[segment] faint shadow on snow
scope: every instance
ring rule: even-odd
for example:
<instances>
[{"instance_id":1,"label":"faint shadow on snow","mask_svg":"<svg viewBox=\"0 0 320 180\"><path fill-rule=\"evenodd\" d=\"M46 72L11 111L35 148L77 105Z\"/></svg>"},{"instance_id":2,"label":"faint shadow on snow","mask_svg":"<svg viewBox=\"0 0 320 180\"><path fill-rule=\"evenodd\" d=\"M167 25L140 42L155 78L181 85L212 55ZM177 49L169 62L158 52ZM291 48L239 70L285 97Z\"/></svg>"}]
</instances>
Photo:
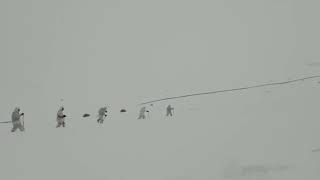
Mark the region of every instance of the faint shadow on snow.
<instances>
[{"instance_id":1,"label":"faint shadow on snow","mask_svg":"<svg viewBox=\"0 0 320 180\"><path fill-rule=\"evenodd\" d=\"M244 179L251 178L267 178L271 175L289 170L289 166L285 165L272 165L262 164L242 165L237 165L233 164L226 167L223 172L223 175L225 179L239 179L246 178Z\"/></svg>"}]
</instances>

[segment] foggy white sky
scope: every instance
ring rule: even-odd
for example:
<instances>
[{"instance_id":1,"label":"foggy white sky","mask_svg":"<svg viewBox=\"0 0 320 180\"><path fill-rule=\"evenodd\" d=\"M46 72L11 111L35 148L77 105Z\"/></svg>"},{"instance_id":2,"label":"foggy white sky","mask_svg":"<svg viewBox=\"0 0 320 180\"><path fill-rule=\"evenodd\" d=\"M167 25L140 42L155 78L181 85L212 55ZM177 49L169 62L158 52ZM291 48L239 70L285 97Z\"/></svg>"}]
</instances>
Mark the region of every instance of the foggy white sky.
<instances>
[{"instance_id":1,"label":"foggy white sky","mask_svg":"<svg viewBox=\"0 0 320 180\"><path fill-rule=\"evenodd\" d=\"M14 105L27 106L31 103L49 104L56 103L62 97L70 101L88 103L114 103L139 102L155 97L160 97L222 88L298 76L316 72L315 68L305 67L305 63L319 60L319 44L318 1L256 0L233 1L229 0L205 1L177 0L173 1L125 0L120 1L114 0L107 1L61 0L52 1L44 0L10 1L4 0L0 2L1 40L1 60L0 79L2 83L1 110L11 110Z\"/></svg>"}]
</instances>

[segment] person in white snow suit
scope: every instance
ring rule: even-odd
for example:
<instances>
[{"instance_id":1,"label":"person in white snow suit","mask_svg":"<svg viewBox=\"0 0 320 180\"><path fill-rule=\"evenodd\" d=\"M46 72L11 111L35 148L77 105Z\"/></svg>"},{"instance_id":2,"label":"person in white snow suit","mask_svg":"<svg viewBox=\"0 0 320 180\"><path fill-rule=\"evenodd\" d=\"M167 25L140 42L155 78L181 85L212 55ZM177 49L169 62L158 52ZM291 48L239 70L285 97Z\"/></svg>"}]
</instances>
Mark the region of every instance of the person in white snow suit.
<instances>
[{"instance_id":1,"label":"person in white snow suit","mask_svg":"<svg viewBox=\"0 0 320 180\"><path fill-rule=\"evenodd\" d=\"M97 122L101 124L104 122L106 116L107 116L106 112L107 114L107 107L103 107L99 109L98 113L98 117Z\"/></svg>"},{"instance_id":2,"label":"person in white snow suit","mask_svg":"<svg viewBox=\"0 0 320 180\"><path fill-rule=\"evenodd\" d=\"M166 111L167 109L167 113L166 116L173 116L173 112L174 108L172 107L170 106L172 105L168 105Z\"/></svg>"},{"instance_id":3,"label":"person in white snow suit","mask_svg":"<svg viewBox=\"0 0 320 180\"><path fill-rule=\"evenodd\" d=\"M15 132L17 128L18 129L21 131L24 131L24 125L21 121L21 116L24 116L24 113L20 113L20 108L16 107L13 112L12 115L12 121L13 127L11 131L11 132Z\"/></svg>"},{"instance_id":4,"label":"person in white snow suit","mask_svg":"<svg viewBox=\"0 0 320 180\"><path fill-rule=\"evenodd\" d=\"M142 107L140 110L139 116L138 119L145 119L146 117L145 113L149 111L146 110L146 107Z\"/></svg>"},{"instance_id":5,"label":"person in white snow suit","mask_svg":"<svg viewBox=\"0 0 320 180\"><path fill-rule=\"evenodd\" d=\"M64 112L64 107L60 107L57 113L57 124L56 128L58 128L62 126L63 127L65 127L65 119L66 115L64 115L63 110Z\"/></svg>"}]
</instances>

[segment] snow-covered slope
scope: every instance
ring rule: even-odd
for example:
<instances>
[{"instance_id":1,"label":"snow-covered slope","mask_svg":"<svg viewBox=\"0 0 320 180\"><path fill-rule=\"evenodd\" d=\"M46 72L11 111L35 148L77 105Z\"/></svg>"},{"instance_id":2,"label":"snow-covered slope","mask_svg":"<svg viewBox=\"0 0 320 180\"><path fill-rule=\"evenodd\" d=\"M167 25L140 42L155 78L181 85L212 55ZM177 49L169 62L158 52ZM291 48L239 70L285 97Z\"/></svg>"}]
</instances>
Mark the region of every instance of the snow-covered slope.
<instances>
[{"instance_id":1,"label":"snow-covered slope","mask_svg":"<svg viewBox=\"0 0 320 180\"><path fill-rule=\"evenodd\" d=\"M7 179L84 179L189 179L271 179L284 180L315 179L319 178L320 154L311 152L313 148L317 148L320 144L317 138L320 134L318 130L318 120L314 118L318 112L317 108L310 105L317 102L315 96L318 86L315 82L310 82L303 85L295 85L269 89L267 93L263 88L237 93L223 94L212 96L195 97L160 103L155 103L153 107L149 106L150 118L143 120L137 120L138 106L129 108L127 113L120 114L117 110L112 111L103 125L97 124L94 116L85 119L78 115L84 113L71 114L67 121L67 128L56 129L54 118L32 121L30 117L26 118L26 132L9 133L11 124L0 126L0 142L2 142L0 160L1 176ZM175 107L175 116L171 118L165 117L165 106L169 103Z\"/></svg>"}]
</instances>

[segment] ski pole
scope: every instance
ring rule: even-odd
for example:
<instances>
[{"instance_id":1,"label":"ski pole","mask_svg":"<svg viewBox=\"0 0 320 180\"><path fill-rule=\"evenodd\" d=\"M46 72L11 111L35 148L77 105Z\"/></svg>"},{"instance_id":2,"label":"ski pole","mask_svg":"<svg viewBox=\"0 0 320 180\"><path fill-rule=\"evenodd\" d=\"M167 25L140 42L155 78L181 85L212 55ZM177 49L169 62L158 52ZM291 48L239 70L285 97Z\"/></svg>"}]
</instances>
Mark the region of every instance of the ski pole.
<instances>
[{"instance_id":1,"label":"ski pole","mask_svg":"<svg viewBox=\"0 0 320 180\"><path fill-rule=\"evenodd\" d=\"M3 121L1 122L0 123L10 123L12 121Z\"/></svg>"},{"instance_id":2,"label":"ski pole","mask_svg":"<svg viewBox=\"0 0 320 180\"><path fill-rule=\"evenodd\" d=\"M150 118L150 116L149 111L147 111L148 115L149 120Z\"/></svg>"}]
</instances>

